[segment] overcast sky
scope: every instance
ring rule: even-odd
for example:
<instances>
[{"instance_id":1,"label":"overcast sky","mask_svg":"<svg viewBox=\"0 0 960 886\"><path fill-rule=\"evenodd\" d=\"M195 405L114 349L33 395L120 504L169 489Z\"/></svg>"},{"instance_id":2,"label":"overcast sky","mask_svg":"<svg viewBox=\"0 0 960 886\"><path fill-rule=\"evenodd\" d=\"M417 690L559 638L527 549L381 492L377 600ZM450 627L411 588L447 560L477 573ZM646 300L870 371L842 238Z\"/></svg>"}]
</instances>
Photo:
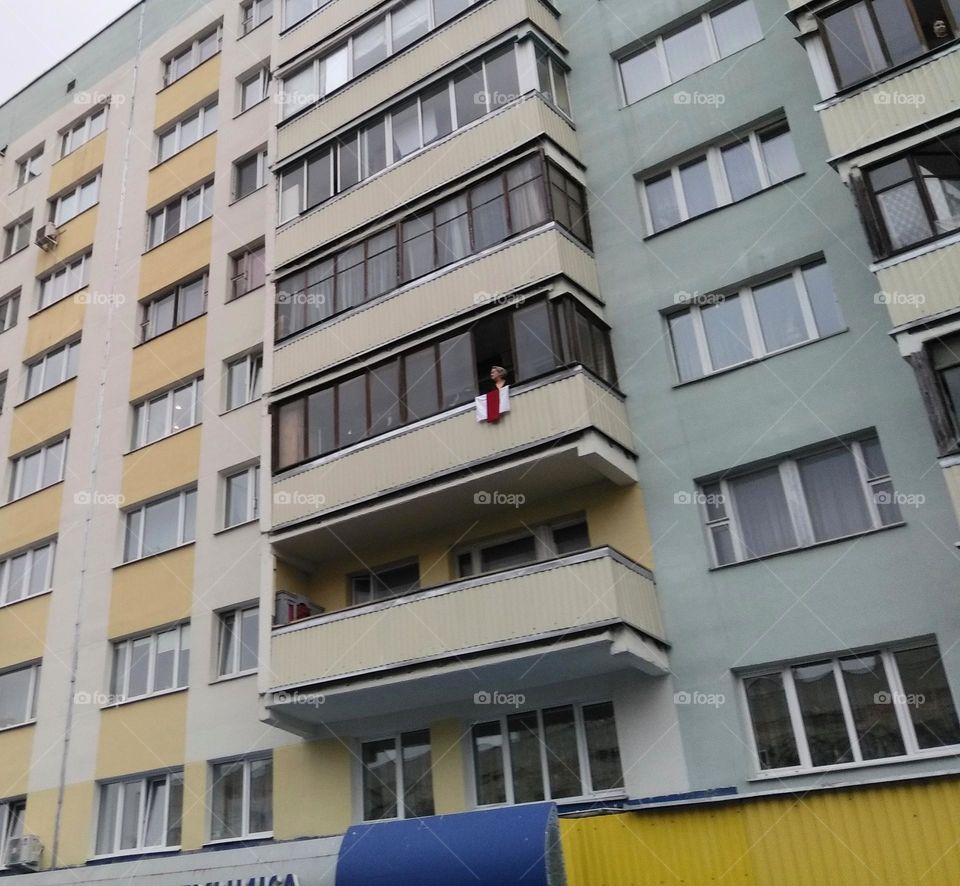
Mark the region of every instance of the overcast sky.
<instances>
[{"instance_id":1,"label":"overcast sky","mask_svg":"<svg viewBox=\"0 0 960 886\"><path fill-rule=\"evenodd\" d=\"M0 0L0 102L4 101L83 43L106 25L135 4L135 0Z\"/></svg>"}]
</instances>

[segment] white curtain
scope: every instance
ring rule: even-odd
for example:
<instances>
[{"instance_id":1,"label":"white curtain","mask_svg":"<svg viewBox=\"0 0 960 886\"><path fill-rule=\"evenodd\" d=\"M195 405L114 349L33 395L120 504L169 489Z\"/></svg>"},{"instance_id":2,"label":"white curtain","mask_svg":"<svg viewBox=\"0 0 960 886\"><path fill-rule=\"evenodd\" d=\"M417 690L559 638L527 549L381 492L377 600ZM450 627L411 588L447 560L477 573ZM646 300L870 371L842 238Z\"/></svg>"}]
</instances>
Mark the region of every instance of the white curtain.
<instances>
[{"instance_id":1,"label":"white curtain","mask_svg":"<svg viewBox=\"0 0 960 886\"><path fill-rule=\"evenodd\" d=\"M778 469L772 467L729 482L739 521L742 542L748 557L761 556L796 546L797 542Z\"/></svg>"}]
</instances>

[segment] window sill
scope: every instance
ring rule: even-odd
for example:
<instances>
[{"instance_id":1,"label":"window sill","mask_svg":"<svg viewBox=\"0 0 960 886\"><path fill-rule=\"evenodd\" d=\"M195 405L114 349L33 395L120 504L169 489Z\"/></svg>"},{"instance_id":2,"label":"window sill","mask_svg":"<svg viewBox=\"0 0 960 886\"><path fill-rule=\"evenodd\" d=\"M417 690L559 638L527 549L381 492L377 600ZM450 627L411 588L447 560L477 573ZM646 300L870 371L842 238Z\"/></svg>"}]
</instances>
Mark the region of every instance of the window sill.
<instances>
[{"instance_id":1,"label":"window sill","mask_svg":"<svg viewBox=\"0 0 960 886\"><path fill-rule=\"evenodd\" d=\"M201 425L202 421L198 421L189 426L173 432L150 442L133 448L128 450L123 454L126 456L135 453L139 453L153 446L180 435Z\"/></svg>"},{"instance_id":2,"label":"window sill","mask_svg":"<svg viewBox=\"0 0 960 886\"><path fill-rule=\"evenodd\" d=\"M233 674L228 674L219 676L209 681L208 685L213 686L224 683L227 683L258 675L258 669L253 669Z\"/></svg>"},{"instance_id":3,"label":"window sill","mask_svg":"<svg viewBox=\"0 0 960 886\"><path fill-rule=\"evenodd\" d=\"M205 309L201 314L160 333L137 343L133 347L134 350L149 344L189 325L197 320L201 319L207 315L207 311Z\"/></svg>"},{"instance_id":4,"label":"window sill","mask_svg":"<svg viewBox=\"0 0 960 886\"><path fill-rule=\"evenodd\" d=\"M696 378L675 383L671 388L680 389L726 375L741 369L761 363L784 354L790 353L849 332L849 327L845 328L821 337L810 339L766 354L762 356L738 363Z\"/></svg>"},{"instance_id":5,"label":"window sill","mask_svg":"<svg viewBox=\"0 0 960 886\"><path fill-rule=\"evenodd\" d=\"M819 775L823 773L840 772L862 769L879 766L900 765L947 757L956 757L960 752L960 745L953 745L927 751L922 751L915 754L844 763L806 769L793 768L756 772L747 778L747 782L762 782L787 778Z\"/></svg>"},{"instance_id":6,"label":"window sill","mask_svg":"<svg viewBox=\"0 0 960 886\"><path fill-rule=\"evenodd\" d=\"M219 130L215 130L198 139L194 142L181 149L162 160L157 161L154 165L148 168L148 173L158 169L197 145L216 135Z\"/></svg>"},{"instance_id":7,"label":"window sill","mask_svg":"<svg viewBox=\"0 0 960 886\"><path fill-rule=\"evenodd\" d=\"M58 389L77 379L77 375L74 375L40 392L22 400L14 406L15 410L34 402L45 395Z\"/></svg>"},{"instance_id":8,"label":"window sill","mask_svg":"<svg viewBox=\"0 0 960 886\"><path fill-rule=\"evenodd\" d=\"M960 230L955 230L944 234L916 245L911 246L893 253L871 264L868 269L873 273L888 269L906 261L921 257L929 253L960 243Z\"/></svg>"},{"instance_id":9,"label":"window sill","mask_svg":"<svg viewBox=\"0 0 960 886\"><path fill-rule=\"evenodd\" d=\"M3 727L0 727L0 734L11 732L11 731L25 728L36 724L38 719L34 718L33 719L19 723Z\"/></svg>"},{"instance_id":10,"label":"window sill","mask_svg":"<svg viewBox=\"0 0 960 886\"><path fill-rule=\"evenodd\" d=\"M547 801L555 803L558 808L558 812L562 812L562 806L576 806L593 803L600 803L608 801L623 801L629 799L626 791L617 789L610 791L602 791L590 794ZM545 801L532 801L528 803L516 803L474 804L473 809L480 810L511 808L531 806ZM385 819L392 822L397 819Z\"/></svg>"},{"instance_id":11,"label":"window sill","mask_svg":"<svg viewBox=\"0 0 960 886\"><path fill-rule=\"evenodd\" d=\"M114 571L118 570L164 556L168 554L188 548L196 544L196 539L173 547L165 550L120 563L112 567Z\"/></svg>"},{"instance_id":12,"label":"window sill","mask_svg":"<svg viewBox=\"0 0 960 886\"><path fill-rule=\"evenodd\" d=\"M232 295L224 301L225 304L229 304L238 301L248 295L266 287L266 282L236 295Z\"/></svg>"},{"instance_id":13,"label":"window sill","mask_svg":"<svg viewBox=\"0 0 960 886\"><path fill-rule=\"evenodd\" d=\"M232 846L253 842L260 842L273 840L273 832L258 834L252 834L247 836L218 839L208 841L203 844L203 848L208 848Z\"/></svg>"},{"instance_id":14,"label":"window sill","mask_svg":"<svg viewBox=\"0 0 960 886\"><path fill-rule=\"evenodd\" d=\"M213 218L212 212L211 215L184 229L173 236L161 242L147 248L141 255L144 256L174 241L185 234ZM160 207L154 207L155 210Z\"/></svg>"},{"instance_id":15,"label":"window sill","mask_svg":"<svg viewBox=\"0 0 960 886\"><path fill-rule=\"evenodd\" d=\"M27 319L31 319L68 299L74 298L78 294L89 288L89 282L75 290L35 310L27 315Z\"/></svg>"},{"instance_id":16,"label":"window sill","mask_svg":"<svg viewBox=\"0 0 960 886\"><path fill-rule=\"evenodd\" d=\"M228 204L228 208L233 207L247 198L258 193L266 188L268 183L265 182L255 189L241 196L234 197Z\"/></svg>"},{"instance_id":17,"label":"window sill","mask_svg":"<svg viewBox=\"0 0 960 886\"><path fill-rule=\"evenodd\" d=\"M114 861L129 861L157 855L179 853L182 847L178 845L177 846L155 847L130 850L108 854L91 856L87 862L91 864L106 863Z\"/></svg>"},{"instance_id":18,"label":"window sill","mask_svg":"<svg viewBox=\"0 0 960 886\"><path fill-rule=\"evenodd\" d=\"M0 259L0 265L8 261L28 249L30 242Z\"/></svg>"},{"instance_id":19,"label":"window sill","mask_svg":"<svg viewBox=\"0 0 960 886\"><path fill-rule=\"evenodd\" d=\"M0 604L0 611L8 609L10 607L52 594L54 588L50 588L39 593L19 598L19 599L5 603Z\"/></svg>"},{"instance_id":20,"label":"window sill","mask_svg":"<svg viewBox=\"0 0 960 886\"><path fill-rule=\"evenodd\" d=\"M263 27L267 22L272 21L273 16L271 15L270 17L262 21L256 25L245 32L239 35L236 39L239 41L256 31Z\"/></svg>"},{"instance_id":21,"label":"window sill","mask_svg":"<svg viewBox=\"0 0 960 886\"><path fill-rule=\"evenodd\" d=\"M737 200L717 206L705 212L681 221L673 225L643 236L642 241L646 242L696 222L710 217L729 208L743 204L752 199L775 190L804 176L805 172L801 171L785 179Z\"/></svg>"},{"instance_id":22,"label":"window sill","mask_svg":"<svg viewBox=\"0 0 960 886\"><path fill-rule=\"evenodd\" d=\"M783 556L862 538L906 526L907 522L902 520L898 522L835 538L816 542L809 545L794 547L764 555L721 565L709 566L708 571L715 572L749 564L768 560L772 558Z\"/></svg>"},{"instance_id":23,"label":"window sill","mask_svg":"<svg viewBox=\"0 0 960 886\"><path fill-rule=\"evenodd\" d=\"M225 526L214 531L213 535L216 537L221 536L234 530L258 524L260 519L259 516L229 526Z\"/></svg>"},{"instance_id":24,"label":"window sill","mask_svg":"<svg viewBox=\"0 0 960 886\"><path fill-rule=\"evenodd\" d=\"M266 96L253 104L234 115L232 119L236 120L251 112L261 106L270 101L272 97L269 93Z\"/></svg>"},{"instance_id":25,"label":"window sill","mask_svg":"<svg viewBox=\"0 0 960 886\"><path fill-rule=\"evenodd\" d=\"M58 222L54 221L55 226L61 231L66 226L90 212L99 206L99 199L95 203L68 219ZM98 174L102 175L102 171Z\"/></svg>"},{"instance_id":26,"label":"window sill","mask_svg":"<svg viewBox=\"0 0 960 886\"><path fill-rule=\"evenodd\" d=\"M256 403L262 402L262 397L238 405L225 410L219 414L219 418L229 415Z\"/></svg>"},{"instance_id":27,"label":"window sill","mask_svg":"<svg viewBox=\"0 0 960 886\"><path fill-rule=\"evenodd\" d=\"M24 501L45 491L56 486L64 483L63 479L55 482L29 493L13 499L11 499L0 506L0 508L6 507L16 503Z\"/></svg>"},{"instance_id":28,"label":"window sill","mask_svg":"<svg viewBox=\"0 0 960 886\"><path fill-rule=\"evenodd\" d=\"M103 711L124 707L135 704L186 692L189 687L183 686L131 698L124 699L110 703L104 704L100 706L100 710Z\"/></svg>"}]
</instances>

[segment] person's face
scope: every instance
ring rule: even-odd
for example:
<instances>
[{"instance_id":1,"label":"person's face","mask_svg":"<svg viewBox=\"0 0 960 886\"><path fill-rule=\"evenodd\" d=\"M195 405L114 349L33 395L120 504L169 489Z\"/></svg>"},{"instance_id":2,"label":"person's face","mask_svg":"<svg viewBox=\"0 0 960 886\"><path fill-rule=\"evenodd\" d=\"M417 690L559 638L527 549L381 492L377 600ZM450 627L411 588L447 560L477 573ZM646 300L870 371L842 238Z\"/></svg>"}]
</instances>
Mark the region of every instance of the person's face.
<instances>
[{"instance_id":1,"label":"person's face","mask_svg":"<svg viewBox=\"0 0 960 886\"><path fill-rule=\"evenodd\" d=\"M502 377L500 372L495 368L490 370L489 376L492 381L496 382Z\"/></svg>"}]
</instances>

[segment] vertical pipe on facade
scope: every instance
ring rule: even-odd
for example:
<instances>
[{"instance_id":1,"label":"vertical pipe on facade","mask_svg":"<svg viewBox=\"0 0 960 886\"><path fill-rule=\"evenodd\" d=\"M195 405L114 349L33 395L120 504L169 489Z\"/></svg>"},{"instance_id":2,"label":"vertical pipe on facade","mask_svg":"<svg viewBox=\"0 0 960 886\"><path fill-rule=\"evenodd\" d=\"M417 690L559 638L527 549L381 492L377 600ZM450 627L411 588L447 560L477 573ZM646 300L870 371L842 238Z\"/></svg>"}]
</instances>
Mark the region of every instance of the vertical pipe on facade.
<instances>
[{"instance_id":1,"label":"vertical pipe on facade","mask_svg":"<svg viewBox=\"0 0 960 886\"><path fill-rule=\"evenodd\" d=\"M84 520L81 561L71 657L69 687L51 852L51 868L58 867L60 838L69 754L74 716L74 704L79 656L79 639L84 609L89 537L94 520L100 447L109 362L111 338L115 312L122 309L125 299L107 299L107 321L105 329L89 471L88 503ZM133 60L128 119L120 178L119 199L114 241L110 291L115 293L119 280L122 225L127 193L127 181L134 128L134 117L143 43L147 0L140 3L136 49Z\"/></svg>"}]
</instances>

